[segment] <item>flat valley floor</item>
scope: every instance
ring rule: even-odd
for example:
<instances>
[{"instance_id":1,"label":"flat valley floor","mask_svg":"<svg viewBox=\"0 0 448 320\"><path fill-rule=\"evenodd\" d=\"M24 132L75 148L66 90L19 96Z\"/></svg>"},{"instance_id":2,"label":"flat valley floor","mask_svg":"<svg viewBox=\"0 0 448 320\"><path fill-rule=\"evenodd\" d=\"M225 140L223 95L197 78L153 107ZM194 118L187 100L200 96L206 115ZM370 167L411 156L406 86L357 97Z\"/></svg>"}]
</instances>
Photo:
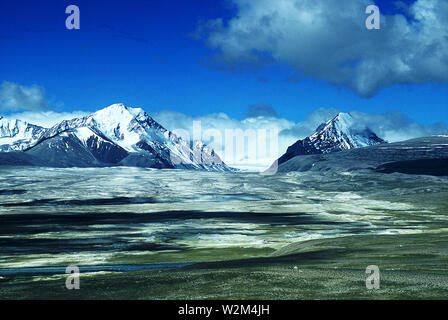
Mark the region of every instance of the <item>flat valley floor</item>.
<instances>
[{"instance_id":1,"label":"flat valley floor","mask_svg":"<svg viewBox=\"0 0 448 320\"><path fill-rule=\"evenodd\" d=\"M223 173L133 168L76 168L66 169L23 167L0 167L0 299L448 299L448 178L418 175L386 174L367 172L295 172L265 176L254 173ZM65 268L71 264L80 268L80 290L67 290ZM375 265L380 268L380 289L371 291L366 288L366 266Z\"/></svg>"}]
</instances>

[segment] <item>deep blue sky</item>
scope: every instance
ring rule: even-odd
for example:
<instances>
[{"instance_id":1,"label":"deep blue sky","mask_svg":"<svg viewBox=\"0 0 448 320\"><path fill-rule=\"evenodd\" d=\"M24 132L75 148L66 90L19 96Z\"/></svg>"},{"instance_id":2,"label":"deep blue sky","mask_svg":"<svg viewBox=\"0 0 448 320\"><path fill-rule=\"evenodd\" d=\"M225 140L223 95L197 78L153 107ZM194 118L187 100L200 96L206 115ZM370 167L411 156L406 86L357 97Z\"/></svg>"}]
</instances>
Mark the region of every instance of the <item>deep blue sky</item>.
<instances>
[{"instance_id":1,"label":"deep blue sky","mask_svg":"<svg viewBox=\"0 0 448 320\"><path fill-rule=\"evenodd\" d=\"M123 102L128 105L142 107L148 112L169 109L192 115L222 112L236 118L243 118L248 105L261 102L272 105L280 116L297 122L304 119L307 114L320 107L380 113L390 110L398 110L424 124L448 120L448 88L447 84L397 85L382 89L372 98L363 98L347 88L333 86L322 81L302 77L299 82L288 82L284 80L294 74L287 67L279 65L253 72L226 72L205 66L204 62L214 53L202 40L195 39L192 35L196 30L199 22L221 17L227 20L236 13L228 1L187 0L131 0L127 1L99 0L83 1L79 0L63 1L46 0L36 1L15 0L11 1L0 1L0 81L9 81L28 86L34 84L44 87L52 107L58 111L87 110L92 111L116 102ZM79 5L81 13L81 31L65 30L65 7L70 4ZM376 1L383 13L395 13L389 1Z\"/></svg>"}]
</instances>

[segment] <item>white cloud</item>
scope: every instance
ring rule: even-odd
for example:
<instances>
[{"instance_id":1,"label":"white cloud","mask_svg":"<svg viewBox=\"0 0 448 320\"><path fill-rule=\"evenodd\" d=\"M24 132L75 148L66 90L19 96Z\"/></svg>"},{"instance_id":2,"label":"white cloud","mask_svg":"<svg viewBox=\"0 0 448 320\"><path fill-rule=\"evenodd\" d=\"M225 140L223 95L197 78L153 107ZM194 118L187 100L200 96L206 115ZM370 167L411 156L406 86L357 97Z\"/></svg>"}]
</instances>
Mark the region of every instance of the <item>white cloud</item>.
<instances>
[{"instance_id":1,"label":"white cloud","mask_svg":"<svg viewBox=\"0 0 448 320\"><path fill-rule=\"evenodd\" d=\"M37 125L48 128L63 120L71 119L84 116L90 114L90 113L83 111L59 112L51 110L45 97L44 89L38 85L26 86L4 80L0 87L0 111L5 112L8 119L19 119Z\"/></svg>"},{"instance_id":2,"label":"white cloud","mask_svg":"<svg viewBox=\"0 0 448 320\"><path fill-rule=\"evenodd\" d=\"M448 0L418 0L405 10L409 15L408 20L403 14L381 15L381 30L367 30L365 26L365 10L368 5L372 4L372 0L341 0L337 1L319 0L232 0L235 4L238 12L235 17L226 22L221 19L210 21L204 26L199 27L202 33L206 30L206 41L213 48L219 50L215 58L229 68L240 68L249 65L260 66L267 63L277 62L286 63L300 73L338 85L344 85L354 90L363 96L372 96L379 88L400 83L448 82Z\"/></svg>"},{"instance_id":3,"label":"white cloud","mask_svg":"<svg viewBox=\"0 0 448 320\"><path fill-rule=\"evenodd\" d=\"M13 82L3 81L0 87L0 111L14 111L27 110L31 111L46 110L48 109L48 103L45 97L43 88L36 85L28 86L23 86Z\"/></svg>"},{"instance_id":4,"label":"white cloud","mask_svg":"<svg viewBox=\"0 0 448 320\"><path fill-rule=\"evenodd\" d=\"M395 142L425 136L448 133L448 124L444 123L437 123L430 125L423 125L414 121L404 114L398 111L391 111L381 114L371 114L354 111L350 114L361 124L370 128L379 136L389 142Z\"/></svg>"}]
</instances>

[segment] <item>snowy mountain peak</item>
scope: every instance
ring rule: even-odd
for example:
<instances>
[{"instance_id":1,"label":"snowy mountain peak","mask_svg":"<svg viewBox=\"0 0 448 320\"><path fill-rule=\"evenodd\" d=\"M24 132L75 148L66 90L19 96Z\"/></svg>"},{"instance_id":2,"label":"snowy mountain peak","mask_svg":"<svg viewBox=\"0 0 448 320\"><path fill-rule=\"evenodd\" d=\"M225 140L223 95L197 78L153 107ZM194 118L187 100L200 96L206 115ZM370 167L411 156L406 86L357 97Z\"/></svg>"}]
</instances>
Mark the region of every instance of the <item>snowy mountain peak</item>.
<instances>
[{"instance_id":1,"label":"snowy mountain peak","mask_svg":"<svg viewBox=\"0 0 448 320\"><path fill-rule=\"evenodd\" d=\"M315 134L322 130L327 130L332 127L336 127L338 130L342 131L346 131L351 127L353 126L354 122L354 120L350 113L346 113L340 112L334 118L329 120L324 123L323 123L316 129Z\"/></svg>"},{"instance_id":2,"label":"snowy mountain peak","mask_svg":"<svg viewBox=\"0 0 448 320\"><path fill-rule=\"evenodd\" d=\"M95 112L88 117L94 119L97 121L107 121L112 125L121 123L124 121L130 121L131 119L135 119L142 123L147 122L154 124L156 123L144 110L140 108L136 108L128 107L121 103L119 104L114 104Z\"/></svg>"},{"instance_id":3,"label":"snowy mountain peak","mask_svg":"<svg viewBox=\"0 0 448 320\"><path fill-rule=\"evenodd\" d=\"M309 137L310 142L319 147L322 151L322 153L326 153L368 146L385 142L385 141L378 137L375 133L365 126L358 124L350 113L339 113L337 116L318 127L313 135Z\"/></svg>"},{"instance_id":4,"label":"snowy mountain peak","mask_svg":"<svg viewBox=\"0 0 448 320\"><path fill-rule=\"evenodd\" d=\"M350 113L346 113L340 112L342 113L338 113L336 117L331 121L336 124L341 130L350 128L354 124L355 120L354 119Z\"/></svg>"},{"instance_id":5,"label":"snowy mountain peak","mask_svg":"<svg viewBox=\"0 0 448 320\"><path fill-rule=\"evenodd\" d=\"M387 142L380 138L370 129L358 123L354 117L349 113L345 113L341 112L333 118L322 124L317 128L314 134L302 140L299 140L288 148L285 154L279 158L279 164L287 161L293 157L300 155L317 154L325 154L345 150L369 146Z\"/></svg>"},{"instance_id":6,"label":"snowy mountain peak","mask_svg":"<svg viewBox=\"0 0 448 320\"><path fill-rule=\"evenodd\" d=\"M126 107L124 104L118 103L120 104L113 104L109 106L99 110L90 115L89 118L97 119L99 120L101 119L110 121L114 123L116 123L120 121L123 116L129 118L133 117L134 116L132 112L131 113L131 108Z\"/></svg>"},{"instance_id":7,"label":"snowy mountain peak","mask_svg":"<svg viewBox=\"0 0 448 320\"><path fill-rule=\"evenodd\" d=\"M344 120L344 119L349 121L353 121L353 119L352 115L348 112L339 112L335 117L334 119L340 119Z\"/></svg>"},{"instance_id":8,"label":"snowy mountain peak","mask_svg":"<svg viewBox=\"0 0 448 320\"><path fill-rule=\"evenodd\" d=\"M138 114L142 112L143 112L143 110L139 108L132 108L128 107L121 103L117 103L119 104L113 104L109 106L97 111L91 115L91 117L99 119L107 119L111 121L115 121L119 120L121 116L130 117L134 117Z\"/></svg>"},{"instance_id":9,"label":"snowy mountain peak","mask_svg":"<svg viewBox=\"0 0 448 320\"><path fill-rule=\"evenodd\" d=\"M166 135L167 130L155 121L145 112L140 108L134 108L128 107L122 104L114 104L92 114L86 118L85 123L88 127L92 128L94 132L100 132L108 139L116 143L126 150L130 152L141 150L137 143L145 141L158 142L162 143L168 138Z\"/></svg>"}]
</instances>

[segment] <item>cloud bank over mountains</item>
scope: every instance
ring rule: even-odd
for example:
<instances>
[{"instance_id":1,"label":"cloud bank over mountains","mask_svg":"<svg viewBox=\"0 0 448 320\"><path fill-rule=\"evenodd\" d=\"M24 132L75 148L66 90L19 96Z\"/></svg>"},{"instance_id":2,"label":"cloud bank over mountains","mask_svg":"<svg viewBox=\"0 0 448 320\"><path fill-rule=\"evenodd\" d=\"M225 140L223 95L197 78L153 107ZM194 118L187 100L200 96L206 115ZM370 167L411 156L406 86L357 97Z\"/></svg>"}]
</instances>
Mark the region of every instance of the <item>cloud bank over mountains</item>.
<instances>
[{"instance_id":1,"label":"cloud bank over mountains","mask_svg":"<svg viewBox=\"0 0 448 320\"><path fill-rule=\"evenodd\" d=\"M194 139L201 140L208 144L230 165L239 165L268 166L283 153L291 144L312 134L320 124L336 116L341 110L334 108L320 108L309 114L307 118L300 122L296 122L280 117L272 105L261 102L247 106L245 119L234 119L223 113L219 113L193 116L169 110L154 112L146 108L146 112L162 125L186 139ZM0 116L5 116L10 119L19 119L48 128L61 121L86 116L93 112L83 111L59 112L49 109L43 89L37 86L24 86L9 82L3 82L0 91ZM360 126L366 126L373 130L378 136L390 142L394 142L419 137L437 134L448 134L448 123L438 123L430 125L422 125L411 119L401 112L395 111L379 114L359 112L355 110L350 112ZM237 148L236 138L243 142L245 148ZM228 139L226 135L230 131L235 136ZM200 128L200 137L194 131ZM98 110L105 106L98 106Z\"/></svg>"},{"instance_id":2,"label":"cloud bank over mountains","mask_svg":"<svg viewBox=\"0 0 448 320\"><path fill-rule=\"evenodd\" d=\"M380 88L397 84L419 84L429 82L448 83L448 0L418 0L409 5L399 1L396 2L398 13L393 15L381 15L381 30L366 30L365 21L368 16L365 12L367 6L373 3L369 0L342 0L338 1L318 0L232 0L237 10L235 17L227 21L220 18L208 21L205 25L200 26L200 32L209 46L217 51L215 59L219 64L235 70L249 66L260 67L276 63L283 63L288 65L298 73L328 82L338 86L345 86L365 97L373 96Z\"/></svg>"}]
</instances>

